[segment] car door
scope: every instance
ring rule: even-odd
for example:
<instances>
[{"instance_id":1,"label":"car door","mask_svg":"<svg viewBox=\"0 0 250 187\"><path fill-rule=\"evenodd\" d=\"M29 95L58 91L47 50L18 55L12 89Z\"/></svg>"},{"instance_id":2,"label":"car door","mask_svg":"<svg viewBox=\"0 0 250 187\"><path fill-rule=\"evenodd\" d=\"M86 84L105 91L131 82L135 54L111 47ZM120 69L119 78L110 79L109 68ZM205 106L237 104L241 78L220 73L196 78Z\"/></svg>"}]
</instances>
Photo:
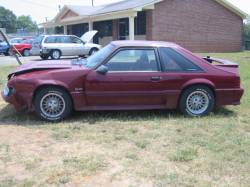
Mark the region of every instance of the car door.
<instances>
[{"instance_id":1,"label":"car door","mask_svg":"<svg viewBox=\"0 0 250 187\"><path fill-rule=\"evenodd\" d=\"M72 54L72 51L73 45L71 41L70 36L58 36L57 35L56 40L57 49L60 49L62 53L62 55L67 56L75 55L76 54Z\"/></svg>"},{"instance_id":2,"label":"car door","mask_svg":"<svg viewBox=\"0 0 250 187\"><path fill-rule=\"evenodd\" d=\"M77 56L80 55L84 55L85 53L84 48L84 44L78 37L72 36L71 37L72 48L71 51L72 49L72 54L77 55Z\"/></svg>"},{"instance_id":3,"label":"car door","mask_svg":"<svg viewBox=\"0 0 250 187\"><path fill-rule=\"evenodd\" d=\"M166 105L166 95L164 91L166 90L167 86L162 78L164 73L161 69L156 49L152 48L122 48L115 52L104 64L108 69L107 74L101 74L96 71L89 73L86 79L86 97L88 106L103 107L115 107L129 109L134 107L139 108L164 108Z\"/></svg>"}]
</instances>

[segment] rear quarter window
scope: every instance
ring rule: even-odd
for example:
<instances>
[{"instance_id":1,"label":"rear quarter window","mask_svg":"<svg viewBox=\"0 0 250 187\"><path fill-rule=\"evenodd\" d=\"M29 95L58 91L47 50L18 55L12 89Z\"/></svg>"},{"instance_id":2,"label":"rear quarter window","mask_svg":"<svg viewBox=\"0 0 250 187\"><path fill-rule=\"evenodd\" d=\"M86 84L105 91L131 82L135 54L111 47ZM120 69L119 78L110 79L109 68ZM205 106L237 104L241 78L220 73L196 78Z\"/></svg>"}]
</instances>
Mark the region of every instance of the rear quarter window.
<instances>
[{"instance_id":1,"label":"rear quarter window","mask_svg":"<svg viewBox=\"0 0 250 187\"><path fill-rule=\"evenodd\" d=\"M56 37L52 36L50 36L46 38L44 42L45 43L56 43Z\"/></svg>"},{"instance_id":2,"label":"rear quarter window","mask_svg":"<svg viewBox=\"0 0 250 187\"><path fill-rule=\"evenodd\" d=\"M179 53L173 49L165 47L160 47L159 50L160 56L164 71L171 72L198 72L202 71L202 69L190 60Z\"/></svg>"},{"instance_id":3,"label":"rear quarter window","mask_svg":"<svg viewBox=\"0 0 250 187\"><path fill-rule=\"evenodd\" d=\"M58 38L57 36L56 43L71 43L70 37L68 36L59 36Z\"/></svg>"}]
</instances>

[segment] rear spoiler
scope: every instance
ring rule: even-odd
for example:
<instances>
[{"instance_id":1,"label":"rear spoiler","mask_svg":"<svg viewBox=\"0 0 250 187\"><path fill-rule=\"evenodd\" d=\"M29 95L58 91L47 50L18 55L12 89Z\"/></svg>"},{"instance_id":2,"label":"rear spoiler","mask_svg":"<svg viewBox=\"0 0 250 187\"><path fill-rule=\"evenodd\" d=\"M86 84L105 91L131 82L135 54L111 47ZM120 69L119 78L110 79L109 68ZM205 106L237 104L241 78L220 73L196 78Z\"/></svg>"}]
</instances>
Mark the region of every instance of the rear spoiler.
<instances>
[{"instance_id":1,"label":"rear spoiler","mask_svg":"<svg viewBox=\"0 0 250 187\"><path fill-rule=\"evenodd\" d=\"M221 66L234 67L238 67L239 65L237 63L229 61L230 60L218 59L220 58L214 58L209 56L202 58L212 64L214 62L220 63L216 66Z\"/></svg>"}]
</instances>

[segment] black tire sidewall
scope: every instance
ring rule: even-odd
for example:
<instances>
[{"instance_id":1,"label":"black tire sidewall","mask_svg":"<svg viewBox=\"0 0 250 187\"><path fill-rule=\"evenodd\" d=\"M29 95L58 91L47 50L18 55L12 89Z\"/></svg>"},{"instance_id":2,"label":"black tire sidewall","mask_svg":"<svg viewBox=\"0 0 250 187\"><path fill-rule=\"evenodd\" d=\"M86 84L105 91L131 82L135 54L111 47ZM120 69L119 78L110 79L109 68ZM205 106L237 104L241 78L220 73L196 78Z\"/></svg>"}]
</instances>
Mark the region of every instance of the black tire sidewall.
<instances>
[{"instance_id":1,"label":"black tire sidewall","mask_svg":"<svg viewBox=\"0 0 250 187\"><path fill-rule=\"evenodd\" d=\"M45 88L41 90L36 94L34 102L35 111L38 116L39 117L43 120L51 122L57 122L62 120L66 118L71 114L72 110L72 102L70 97L68 93L62 89L50 87L49 88ZM45 115L42 111L40 107L40 103L43 96L49 93L55 93L60 95L63 97L65 104L65 109L61 116L60 116L56 118L52 118Z\"/></svg>"},{"instance_id":2,"label":"black tire sidewall","mask_svg":"<svg viewBox=\"0 0 250 187\"><path fill-rule=\"evenodd\" d=\"M193 86L185 90L181 96L181 97L179 105L180 110L184 115L194 117L200 117L208 115L214 108L215 102L215 98L213 93L210 88L209 88L205 86ZM202 114L198 115L194 114L190 111L188 109L186 105L186 101L189 95L193 92L195 92L196 91L200 91L204 93L208 96L209 102L208 108Z\"/></svg>"},{"instance_id":3,"label":"black tire sidewall","mask_svg":"<svg viewBox=\"0 0 250 187\"><path fill-rule=\"evenodd\" d=\"M49 55L40 55L41 59L43 60L47 60L49 57Z\"/></svg>"}]
</instances>

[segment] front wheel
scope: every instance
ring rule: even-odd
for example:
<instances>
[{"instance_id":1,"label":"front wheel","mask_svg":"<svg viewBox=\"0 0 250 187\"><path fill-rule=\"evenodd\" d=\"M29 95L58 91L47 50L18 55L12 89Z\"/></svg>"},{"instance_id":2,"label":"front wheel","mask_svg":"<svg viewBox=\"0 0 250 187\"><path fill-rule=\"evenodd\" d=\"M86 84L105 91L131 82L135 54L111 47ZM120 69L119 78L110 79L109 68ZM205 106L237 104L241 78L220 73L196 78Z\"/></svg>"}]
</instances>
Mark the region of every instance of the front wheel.
<instances>
[{"instance_id":1,"label":"front wheel","mask_svg":"<svg viewBox=\"0 0 250 187\"><path fill-rule=\"evenodd\" d=\"M189 116L195 117L199 117L208 115L213 109L214 108L215 100L214 95L211 89L205 86L194 86L187 89L183 92L180 100L179 107L182 113Z\"/></svg>"},{"instance_id":2,"label":"front wheel","mask_svg":"<svg viewBox=\"0 0 250 187\"><path fill-rule=\"evenodd\" d=\"M45 120L51 122L55 122L60 121L64 119L69 116L72 112L72 102L70 97L68 93L62 89L50 87L48 87L39 91L35 97L34 103L35 109L36 114L43 120Z\"/></svg>"}]
</instances>

